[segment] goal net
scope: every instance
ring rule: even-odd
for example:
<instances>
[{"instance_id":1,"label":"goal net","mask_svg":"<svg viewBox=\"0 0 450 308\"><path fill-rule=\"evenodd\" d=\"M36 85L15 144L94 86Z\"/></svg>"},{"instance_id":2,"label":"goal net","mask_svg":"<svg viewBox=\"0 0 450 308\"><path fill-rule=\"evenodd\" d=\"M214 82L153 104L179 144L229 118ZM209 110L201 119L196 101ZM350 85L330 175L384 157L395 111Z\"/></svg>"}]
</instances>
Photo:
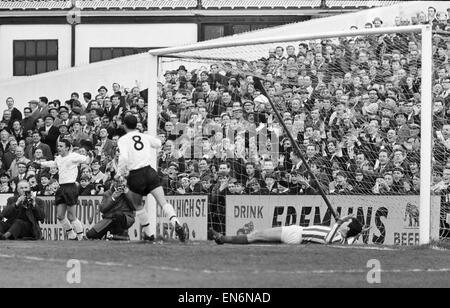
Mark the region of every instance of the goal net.
<instances>
[{"instance_id":1,"label":"goal net","mask_svg":"<svg viewBox=\"0 0 450 308\"><path fill-rule=\"evenodd\" d=\"M208 225L218 231L232 235L270 227L294 224L305 226L316 224L329 225L335 221L334 211L341 216L353 214L368 228L358 241L369 244L414 245L450 237L449 185L450 181L450 126L447 119L450 100L450 83L447 47L450 39L445 33L433 34L429 28L414 26L304 36L205 44L195 47L170 48L154 54L160 57L160 71L158 87L158 135L166 140L159 158L160 172L166 176L165 190L168 195L205 194L209 196Z\"/></svg>"}]
</instances>

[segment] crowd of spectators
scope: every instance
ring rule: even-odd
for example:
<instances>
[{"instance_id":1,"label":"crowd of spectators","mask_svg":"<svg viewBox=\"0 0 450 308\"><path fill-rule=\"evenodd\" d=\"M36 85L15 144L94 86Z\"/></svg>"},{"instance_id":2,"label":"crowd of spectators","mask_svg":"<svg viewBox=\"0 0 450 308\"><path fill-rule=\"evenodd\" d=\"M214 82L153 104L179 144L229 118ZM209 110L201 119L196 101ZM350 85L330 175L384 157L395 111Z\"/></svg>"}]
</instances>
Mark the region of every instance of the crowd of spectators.
<instances>
[{"instance_id":1,"label":"crowd of spectators","mask_svg":"<svg viewBox=\"0 0 450 308\"><path fill-rule=\"evenodd\" d=\"M196 64L190 62L164 74L164 80L158 83L158 136L164 145L158 155L158 170L167 195L209 194L212 212L222 213L226 194L317 194L320 188L327 194L418 194L420 185L420 161L421 61L420 36L411 34L388 34L303 42L297 45L281 46L268 50L266 57L237 65L219 62L189 70L185 67ZM69 100L50 100L44 96L30 102L23 112L14 107L14 97L8 97L0 126L0 193L13 193L19 180L27 179L34 191L43 196L53 195L58 187L58 170L54 168L38 170L33 161L52 160L57 153L57 142L65 137L73 143L73 150L90 157L91 163L81 166L78 179L80 195L100 195L107 190L117 169L118 159L117 141L123 133L122 118L130 113L139 119L138 130L147 131L148 106L146 90L135 87L128 90L115 82L110 90L102 85L96 93L72 93ZM435 130L434 173L437 183L446 167L450 168L449 154L450 148L450 85L449 40L442 34L434 36L433 56L434 68L433 103ZM419 14L406 21L402 18L395 19L395 25L430 23L437 29L448 30L447 12L437 12L430 7L427 14ZM317 181L310 175L273 112L269 99L274 103L302 151ZM268 96L263 95L253 76L260 76ZM379 17L369 25L381 28L383 21Z\"/></svg>"}]
</instances>

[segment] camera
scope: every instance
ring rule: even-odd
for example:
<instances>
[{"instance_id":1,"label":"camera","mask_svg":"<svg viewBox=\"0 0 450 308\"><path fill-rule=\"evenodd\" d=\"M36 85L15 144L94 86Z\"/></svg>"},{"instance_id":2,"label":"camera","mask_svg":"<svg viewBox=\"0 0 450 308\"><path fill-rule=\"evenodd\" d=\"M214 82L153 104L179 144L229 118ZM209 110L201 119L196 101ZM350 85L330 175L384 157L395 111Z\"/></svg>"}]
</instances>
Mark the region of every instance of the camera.
<instances>
[{"instance_id":1,"label":"camera","mask_svg":"<svg viewBox=\"0 0 450 308\"><path fill-rule=\"evenodd\" d=\"M28 208L33 205L33 199L32 192L30 191L25 191L25 199L23 203L23 206L26 208Z\"/></svg>"}]
</instances>

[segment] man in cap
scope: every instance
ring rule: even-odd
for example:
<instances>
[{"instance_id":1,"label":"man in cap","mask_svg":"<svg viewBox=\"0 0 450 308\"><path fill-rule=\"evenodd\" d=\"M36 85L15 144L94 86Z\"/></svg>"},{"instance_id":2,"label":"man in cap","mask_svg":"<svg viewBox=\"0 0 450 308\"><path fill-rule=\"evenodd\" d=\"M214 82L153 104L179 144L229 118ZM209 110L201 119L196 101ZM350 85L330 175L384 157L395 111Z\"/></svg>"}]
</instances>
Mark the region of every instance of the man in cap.
<instances>
[{"instance_id":1,"label":"man in cap","mask_svg":"<svg viewBox=\"0 0 450 308\"><path fill-rule=\"evenodd\" d=\"M191 194L201 194L202 192L202 186L200 182L200 177L199 173L195 172L191 172L193 173L189 174L189 185L187 189L186 188L186 193Z\"/></svg>"},{"instance_id":2,"label":"man in cap","mask_svg":"<svg viewBox=\"0 0 450 308\"><path fill-rule=\"evenodd\" d=\"M58 110L59 110L59 119L55 119L54 125L58 127L62 124L64 124L68 126L71 124L69 118L69 111L68 107L64 106L60 106Z\"/></svg>"},{"instance_id":3,"label":"man in cap","mask_svg":"<svg viewBox=\"0 0 450 308\"><path fill-rule=\"evenodd\" d=\"M56 153L57 149L56 150L57 140L60 133L58 127L54 125L55 118L51 115L50 114L44 117L44 127L40 128L39 133L41 134L43 143L48 145L50 148L53 155Z\"/></svg>"},{"instance_id":4,"label":"man in cap","mask_svg":"<svg viewBox=\"0 0 450 308\"><path fill-rule=\"evenodd\" d=\"M38 109L39 102L36 100L32 100L29 102L29 106L31 110L31 113L29 117L30 119L29 121L33 123L31 129L34 130L35 128L35 122L40 116L39 107Z\"/></svg>"},{"instance_id":5,"label":"man in cap","mask_svg":"<svg viewBox=\"0 0 450 308\"><path fill-rule=\"evenodd\" d=\"M107 95L107 93L108 91L106 87L102 85L103 86L99 87L98 91L99 95L101 95L104 99Z\"/></svg>"}]
</instances>

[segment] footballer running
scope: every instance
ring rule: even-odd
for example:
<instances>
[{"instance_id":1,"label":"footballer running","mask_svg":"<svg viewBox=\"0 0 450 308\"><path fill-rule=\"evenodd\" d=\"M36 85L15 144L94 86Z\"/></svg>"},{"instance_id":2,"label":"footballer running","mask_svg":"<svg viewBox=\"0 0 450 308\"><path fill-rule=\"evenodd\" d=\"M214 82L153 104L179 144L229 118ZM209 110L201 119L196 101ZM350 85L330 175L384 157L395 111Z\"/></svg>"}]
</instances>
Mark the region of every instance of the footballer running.
<instances>
[{"instance_id":1,"label":"footballer running","mask_svg":"<svg viewBox=\"0 0 450 308\"><path fill-rule=\"evenodd\" d=\"M143 239L149 241L154 241L154 236L149 229L149 219L142 203L143 197L151 193L168 217L180 241L184 242L186 238L185 230L181 225L179 221L172 205L166 200L163 188L160 183L160 179L158 173L150 165L149 159L153 153L151 148L158 149L162 146L160 139L141 133L136 129L137 123L136 116L129 115L124 118L124 122L126 134L118 140L118 148L120 153L118 167L118 174L115 179L126 178L129 190L126 194L135 206L136 214L143 231Z\"/></svg>"}]
</instances>

